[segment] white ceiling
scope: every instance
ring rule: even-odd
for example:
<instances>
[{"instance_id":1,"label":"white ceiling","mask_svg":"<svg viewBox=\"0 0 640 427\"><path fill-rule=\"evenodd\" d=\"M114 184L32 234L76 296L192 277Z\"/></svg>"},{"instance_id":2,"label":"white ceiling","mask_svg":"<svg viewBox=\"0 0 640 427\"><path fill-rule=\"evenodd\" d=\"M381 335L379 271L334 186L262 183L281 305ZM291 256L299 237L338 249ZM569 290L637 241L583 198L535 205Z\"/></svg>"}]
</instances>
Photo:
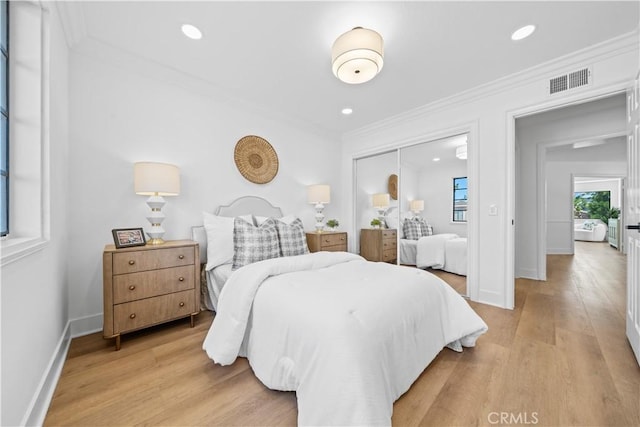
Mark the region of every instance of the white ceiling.
<instances>
[{"instance_id":1,"label":"white ceiling","mask_svg":"<svg viewBox=\"0 0 640 427\"><path fill-rule=\"evenodd\" d=\"M639 2L480 2L429 1L425 2L309 2L242 2L186 1L96 2L88 1L59 4L68 41L74 50L132 67L161 67L211 89L222 99L234 101L334 135L338 135L612 38L637 30L639 19ZM357 25L377 30L385 39L385 64L381 73L371 81L360 85L348 85L337 80L331 72L331 46L336 37ZM527 39L514 43L509 36L516 28L532 22L538 30ZM199 41L187 39L179 29L183 23L195 24L205 36ZM346 105L355 110L351 116L344 116L339 112Z\"/></svg>"}]
</instances>

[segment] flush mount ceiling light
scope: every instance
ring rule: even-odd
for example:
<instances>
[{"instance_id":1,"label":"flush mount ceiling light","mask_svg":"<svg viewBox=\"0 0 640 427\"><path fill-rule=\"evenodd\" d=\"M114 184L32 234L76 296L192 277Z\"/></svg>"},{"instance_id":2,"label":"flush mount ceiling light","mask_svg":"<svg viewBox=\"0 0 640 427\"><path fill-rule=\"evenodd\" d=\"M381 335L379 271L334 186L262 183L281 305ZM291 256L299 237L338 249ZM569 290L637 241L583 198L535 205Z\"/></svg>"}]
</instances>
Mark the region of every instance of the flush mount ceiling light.
<instances>
[{"instance_id":1,"label":"flush mount ceiling light","mask_svg":"<svg viewBox=\"0 0 640 427\"><path fill-rule=\"evenodd\" d=\"M202 32L196 27L190 24L186 24L182 25L181 29L185 36L195 40L198 40L202 38Z\"/></svg>"},{"instance_id":2,"label":"flush mount ceiling light","mask_svg":"<svg viewBox=\"0 0 640 427\"><path fill-rule=\"evenodd\" d=\"M511 38L512 40L516 41L521 40L529 36L534 32L536 28L535 25L527 25L518 29L512 33Z\"/></svg>"},{"instance_id":3,"label":"flush mount ceiling light","mask_svg":"<svg viewBox=\"0 0 640 427\"><path fill-rule=\"evenodd\" d=\"M383 40L380 34L372 30L359 27L355 28L339 36L334 43L332 49L332 69L335 76L342 81L349 84L359 84L369 81L379 73L383 66Z\"/></svg>"},{"instance_id":4,"label":"flush mount ceiling light","mask_svg":"<svg viewBox=\"0 0 640 427\"><path fill-rule=\"evenodd\" d=\"M353 113L353 109L348 107L341 109L341 113L344 115L349 115Z\"/></svg>"}]
</instances>

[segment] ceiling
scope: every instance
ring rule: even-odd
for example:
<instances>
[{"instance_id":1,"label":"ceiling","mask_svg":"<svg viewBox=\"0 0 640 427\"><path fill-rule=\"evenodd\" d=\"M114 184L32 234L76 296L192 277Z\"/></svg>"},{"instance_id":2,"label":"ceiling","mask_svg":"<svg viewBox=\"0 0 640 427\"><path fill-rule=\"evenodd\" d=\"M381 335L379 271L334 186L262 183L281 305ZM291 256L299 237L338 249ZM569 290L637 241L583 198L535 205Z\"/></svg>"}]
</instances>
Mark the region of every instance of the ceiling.
<instances>
[{"instance_id":1,"label":"ceiling","mask_svg":"<svg viewBox=\"0 0 640 427\"><path fill-rule=\"evenodd\" d=\"M423 2L339 2L335 1L257 2L180 1L102 2L87 1L59 4L68 41L73 50L113 61L124 67L163 68L195 84L205 86L220 99L242 104L271 115L277 115L332 135L339 135L609 39L637 30L639 19L639 2L480 2L427 1ZM360 85L348 85L336 79L331 72L331 45L339 35L357 25L377 30L384 37L385 63L381 73L371 81ZM530 38L515 43L509 37L515 29L531 22L538 27ZM184 22L196 25L205 35L200 41L188 40L179 29ZM354 113L345 117L340 112L343 107L353 107Z\"/></svg>"}]
</instances>

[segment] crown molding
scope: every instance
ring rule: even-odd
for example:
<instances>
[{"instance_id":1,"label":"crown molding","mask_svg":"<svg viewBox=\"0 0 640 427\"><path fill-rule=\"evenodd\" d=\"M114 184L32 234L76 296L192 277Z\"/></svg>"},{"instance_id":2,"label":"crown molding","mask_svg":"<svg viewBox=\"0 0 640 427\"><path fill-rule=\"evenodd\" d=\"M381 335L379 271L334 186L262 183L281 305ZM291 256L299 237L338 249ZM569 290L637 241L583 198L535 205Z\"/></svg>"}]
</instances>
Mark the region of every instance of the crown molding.
<instances>
[{"instance_id":1,"label":"crown molding","mask_svg":"<svg viewBox=\"0 0 640 427\"><path fill-rule=\"evenodd\" d=\"M542 79L588 64L631 52L637 52L640 48L640 30L636 30L571 53L524 70L478 86L448 97L415 108L343 134L343 141L362 138L377 134L382 130L415 120L428 114L443 110L455 105L469 103L528 84L537 79Z\"/></svg>"},{"instance_id":2,"label":"crown molding","mask_svg":"<svg viewBox=\"0 0 640 427\"><path fill-rule=\"evenodd\" d=\"M54 3L60 19L67 44L71 50L88 37L82 6L82 2L66 1L58 1Z\"/></svg>"}]
</instances>

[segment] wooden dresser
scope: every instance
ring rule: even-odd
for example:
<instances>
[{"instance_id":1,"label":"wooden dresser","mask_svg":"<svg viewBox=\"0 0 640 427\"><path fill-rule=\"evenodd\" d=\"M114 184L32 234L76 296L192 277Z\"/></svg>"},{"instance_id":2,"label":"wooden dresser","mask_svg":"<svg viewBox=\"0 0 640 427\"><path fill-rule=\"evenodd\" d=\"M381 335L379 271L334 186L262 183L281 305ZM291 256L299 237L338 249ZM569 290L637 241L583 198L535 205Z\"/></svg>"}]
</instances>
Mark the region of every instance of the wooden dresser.
<instances>
[{"instance_id":1,"label":"wooden dresser","mask_svg":"<svg viewBox=\"0 0 640 427\"><path fill-rule=\"evenodd\" d=\"M318 233L312 232L314 233L306 233L307 242L310 252L329 251L347 251L347 232L326 232Z\"/></svg>"},{"instance_id":2,"label":"wooden dresser","mask_svg":"<svg viewBox=\"0 0 640 427\"><path fill-rule=\"evenodd\" d=\"M194 317L200 310L199 246L196 242L190 240L168 241L161 245L151 245L118 249L113 245L106 245L103 254L103 283L104 303L103 338L116 338L116 350L120 350L120 335L126 333L180 318L191 316L191 327L194 327Z\"/></svg>"},{"instance_id":3,"label":"wooden dresser","mask_svg":"<svg viewBox=\"0 0 640 427\"><path fill-rule=\"evenodd\" d=\"M395 263L397 258L397 231L394 229L361 229L360 238L360 255L370 261Z\"/></svg>"}]
</instances>

